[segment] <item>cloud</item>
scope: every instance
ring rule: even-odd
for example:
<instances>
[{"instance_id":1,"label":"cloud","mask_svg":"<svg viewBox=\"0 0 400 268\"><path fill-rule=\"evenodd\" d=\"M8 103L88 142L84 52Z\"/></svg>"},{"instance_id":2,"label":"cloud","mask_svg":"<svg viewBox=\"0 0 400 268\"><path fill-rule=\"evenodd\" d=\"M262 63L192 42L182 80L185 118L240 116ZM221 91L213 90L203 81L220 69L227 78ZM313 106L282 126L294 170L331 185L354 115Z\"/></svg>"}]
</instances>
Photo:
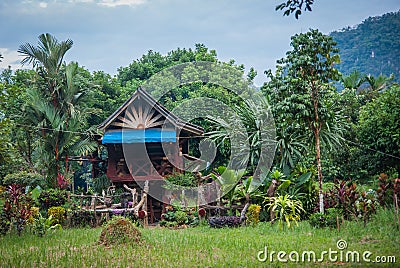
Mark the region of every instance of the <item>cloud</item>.
<instances>
[{"instance_id":1,"label":"cloud","mask_svg":"<svg viewBox=\"0 0 400 268\"><path fill-rule=\"evenodd\" d=\"M135 6L143 4L147 1L145 0L102 0L97 4L104 6L110 7L123 6Z\"/></svg>"},{"instance_id":2,"label":"cloud","mask_svg":"<svg viewBox=\"0 0 400 268\"><path fill-rule=\"evenodd\" d=\"M39 5L41 8L47 8L47 3L45 2L40 2Z\"/></svg>"},{"instance_id":3,"label":"cloud","mask_svg":"<svg viewBox=\"0 0 400 268\"><path fill-rule=\"evenodd\" d=\"M0 54L1 54L3 58L1 59L0 66L0 70L8 68L9 65L13 70L20 69L22 68L22 66L20 62L21 58L16 50L11 50L7 48L0 48Z\"/></svg>"}]
</instances>

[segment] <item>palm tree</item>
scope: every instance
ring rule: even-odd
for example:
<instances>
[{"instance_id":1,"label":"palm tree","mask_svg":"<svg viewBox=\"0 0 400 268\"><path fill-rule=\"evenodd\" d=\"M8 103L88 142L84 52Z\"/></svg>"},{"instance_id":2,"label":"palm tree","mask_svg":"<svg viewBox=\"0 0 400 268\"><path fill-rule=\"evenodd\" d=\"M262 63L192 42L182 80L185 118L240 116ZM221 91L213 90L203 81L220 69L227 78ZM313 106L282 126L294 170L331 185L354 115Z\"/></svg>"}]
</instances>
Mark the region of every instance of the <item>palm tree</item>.
<instances>
[{"instance_id":1,"label":"palm tree","mask_svg":"<svg viewBox=\"0 0 400 268\"><path fill-rule=\"evenodd\" d=\"M48 178L53 181L61 171L61 163L65 160L65 167L64 172L68 173L68 156L72 153L81 154L86 151L92 151L96 148L90 141L88 137L81 139L77 132L81 130L86 118L90 112L88 109L83 108L81 104L86 91L86 87L80 87L76 85L76 78L78 74L78 63L71 63L67 65L63 62L64 55L72 46L73 42L69 39L65 41L60 42L54 37L49 34L43 34L39 36L39 45L36 47L28 43L20 46L19 52L26 56L22 61L23 64L30 63L35 67L38 74L45 84L45 90L41 89L41 85L31 89L27 92L28 100L26 111L31 119L31 124L41 129L41 137L39 145L37 145L36 150L40 160L46 166Z\"/></svg>"},{"instance_id":2,"label":"palm tree","mask_svg":"<svg viewBox=\"0 0 400 268\"><path fill-rule=\"evenodd\" d=\"M18 52L25 56L20 63L24 64L33 64L33 67L37 69L39 75L44 78L47 83L48 91L46 95L49 94L53 101L53 106L57 107L58 103L57 98L59 94L60 87L59 82L60 78L59 76L60 70L63 64L63 59L66 53L73 45L73 41L69 39L59 42L55 37L48 33L42 34L38 37L39 41L37 46L27 43L20 46Z\"/></svg>"},{"instance_id":3,"label":"palm tree","mask_svg":"<svg viewBox=\"0 0 400 268\"><path fill-rule=\"evenodd\" d=\"M358 89L365 81L366 80L364 75L359 72L358 70L354 70L353 72L346 76L341 77L341 81L344 87L348 89Z\"/></svg>"}]
</instances>

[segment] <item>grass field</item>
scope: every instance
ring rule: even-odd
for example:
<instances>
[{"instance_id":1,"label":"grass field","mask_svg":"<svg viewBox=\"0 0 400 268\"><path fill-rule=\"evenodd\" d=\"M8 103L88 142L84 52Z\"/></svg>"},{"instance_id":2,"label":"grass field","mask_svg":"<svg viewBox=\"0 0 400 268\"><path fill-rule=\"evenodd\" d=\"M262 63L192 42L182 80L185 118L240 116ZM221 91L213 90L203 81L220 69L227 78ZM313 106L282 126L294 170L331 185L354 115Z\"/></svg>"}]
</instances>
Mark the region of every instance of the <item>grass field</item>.
<instances>
[{"instance_id":1,"label":"grass field","mask_svg":"<svg viewBox=\"0 0 400 268\"><path fill-rule=\"evenodd\" d=\"M247 227L228 229L212 229L208 227L200 227L175 230L156 228L141 229L143 238L141 244L129 244L107 247L96 244L102 228L90 229L65 229L40 238L28 233L19 237L14 234L0 238L0 267L233 267L271 267L314 266L331 267L340 266L351 267L355 266L364 267L400 267L400 232L394 222L394 213L390 211L380 211L364 229L362 222L346 222L340 231L327 229L314 229L306 222L301 222L297 228L290 230L280 230L276 225L271 227L270 223L261 223L256 227ZM328 255L324 255L323 262L301 261L303 251L316 251L316 260L320 258L322 251L330 250L338 252L331 255L331 261ZM395 256L396 263L377 264L364 262L361 255L366 251L370 251L372 255L366 256L372 261L378 256ZM288 263L278 262L277 252L273 256L273 263L269 258L271 251L285 251ZM360 263L345 261L345 254L356 251L360 254ZM265 262L260 262L257 256L260 251L264 251L266 246L268 258ZM347 248L339 250L337 246L337 240L343 240L347 242ZM296 254L291 251L298 251L300 263L293 262L289 258L296 259ZM344 255L341 262L340 254ZM259 257L265 257L264 252ZM308 255L304 255L306 260Z\"/></svg>"}]
</instances>

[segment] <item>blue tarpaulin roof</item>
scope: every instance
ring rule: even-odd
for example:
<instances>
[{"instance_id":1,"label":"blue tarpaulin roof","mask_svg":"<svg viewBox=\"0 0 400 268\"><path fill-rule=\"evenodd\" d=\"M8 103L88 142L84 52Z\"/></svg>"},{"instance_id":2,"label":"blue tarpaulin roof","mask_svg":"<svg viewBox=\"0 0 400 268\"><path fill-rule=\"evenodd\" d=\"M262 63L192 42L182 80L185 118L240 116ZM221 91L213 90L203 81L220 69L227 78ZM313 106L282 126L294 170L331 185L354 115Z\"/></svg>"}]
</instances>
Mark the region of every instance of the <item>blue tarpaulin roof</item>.
<instances>
[{"instance_id":1,"label":"blue tarpaulin roof","mask_svg":"<svg viewBox=\"0 0 400 268\"><path fill-rule=\"evenodd\" d=\"M125 130L109 131L105 132L102 140L102 144L126 143L142 143L147 142L145 143L154 142L176 142L176 134L175 130L163 130L159 128L154 129L132 130Z\"/></svg>"}]
</instances>

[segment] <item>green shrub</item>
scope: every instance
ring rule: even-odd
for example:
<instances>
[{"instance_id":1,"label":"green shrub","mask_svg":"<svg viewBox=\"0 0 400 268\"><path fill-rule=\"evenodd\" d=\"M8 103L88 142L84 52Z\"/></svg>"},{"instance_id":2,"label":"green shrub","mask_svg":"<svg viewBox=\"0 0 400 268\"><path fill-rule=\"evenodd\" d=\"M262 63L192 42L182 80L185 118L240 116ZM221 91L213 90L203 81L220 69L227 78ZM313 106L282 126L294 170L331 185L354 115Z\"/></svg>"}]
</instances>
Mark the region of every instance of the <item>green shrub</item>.
<instances>
[{"instance_id":1,"label":"green shrub","mask_svg":"<svg viewBox=\"0 0 400 268\"><path fill-rule=\"evenodd\" d=\"M171 175L167 176L165 181L166 183L165 188L167 189L176 190L174 189L179 189L179 186L186 187L196 187L198 183L196 178L192 173L186 172L188 173L175 173Z\"/></svg>"},{"instance_id":2,"label":"green shrub","mask_svg":"<svg viewBox=\"0 0 400 268\"><path fill-rule=\"evenodd\" d=\"M65 216L65 209L62 207L59 206L55 207L50 207L48 210L48 214L49 218L51 216L55 224L61 224L64 222Z\"/></svg>"},{"instance_id":3,"label":"green shrub","mask_svg":"<svg viewBox=\"0 0 400 268\"><path fill-rule=\"evenodd\" d=\"M312 214L309 218L309 222L311 226L318 228L322 228L326 227L335 228L337 225L338 218L339 220L343 217L343 213L341 209L334 208L331 208L327 209L325 214L320 213L316 213Z\"/></svg>"},{"instance_id":4,"label":"green shrub","mask_svg":"<svg viewBox=\"0 0 400 268\"><path fill-rule=\"evenodd\" d=\"M174 228L178 226L178 222L174 221L170 222L166 222L165 227L172 228Z\"/></svg>"},{"instance_id":5,"label":"green shrub","mask_svg":"<svg viewBox=\"0 0 400 268\"><path fill-rule=\"evenodd\" d=\"M183 211L176 211L175 214L175 219L178 225L182 225L186 223L188 219L188 215Z\"/></svg>"},{"instance_id":6,"label":"green shrub","mask_svg":"<svg viewBox=\"0 0 400 268\"><path fill-rule=\"evenodd\" d=\"M318 212L310 215L308 221L312 227L319 228L327 227L326 226L326 219L324 214L319 212Z\"/></svg>"},{"instance_id":7,"label":"green shrub","mask_svg":"<svg viewBox=\"0 0 400 268\"><path fill-rule=\"evenodd\" d=\"M5 210L1 210L0 213L0 235L4 235L9 231L11 224L11 222L8 215L6 214L9 214L4 211Z\"/></svg>"},{"instance_id":8,"label":"green shrub","mask_svg":"<svg viewBox=\"0 0 400 268\"><path fill-rule=\"evenodd\" d=\"M116 216L109 220L102 229L99 240L100 244L106 245L107 246L117 244L132 242L138 243L141 237L141 233L138 229L129 219L120 216Z\"/></svg>"},{"instance_id":9,"label":"green shrub","mask_svg":"<svg viewBox=\"0 0 400 268\"><path fill-rule=\"evenodd\" d=\"M46 183L42 175L25 171L20 171L18 172L9 174L4 177L3 182L4 185L9 185L16 184L20 185L24 187L27 186L34 187L39 186L43 188L46 184Z\"/></svg>"},{"instance_id":10,"label":"green shrub","mask_svg":"<svg viewBox=\"0 0 400 268\"><path fill-rule=\"evenodd\" d=\"M246 214L247 218L246 222L251 225L254 226L258 224L260 220L260 216L261 206L255 204L251 204L253 205L250 205Z\"/></svg>"},{"instance_id":11,"label":"green shrub","mask_svg":"<svg viewBox=\"0 0 400 268\"><path fill-rule=\"evenodd\" d=\"M41 207L43 209L46 211L51 207L61 206L65 204L67 201L67 192L64 190L54 189L51 189L47 190L43 190L40 194L38 199Z\"/></svg>"},{"instance_id":12,"label":"green shrub","mask_svg":"<svg viewBox=\"0 0 400 268\"><path fill-rule=\"evenodd\" d=\"M38 217L35 217L32 230L34 234L38 235L39 237L43 237L48 232L52 230L56 230L57 229L62 230L62 228L61 224L55 222L54 218L50 215L48 218L43 217L39 212Z\"/></svg>"}]
</instances>

